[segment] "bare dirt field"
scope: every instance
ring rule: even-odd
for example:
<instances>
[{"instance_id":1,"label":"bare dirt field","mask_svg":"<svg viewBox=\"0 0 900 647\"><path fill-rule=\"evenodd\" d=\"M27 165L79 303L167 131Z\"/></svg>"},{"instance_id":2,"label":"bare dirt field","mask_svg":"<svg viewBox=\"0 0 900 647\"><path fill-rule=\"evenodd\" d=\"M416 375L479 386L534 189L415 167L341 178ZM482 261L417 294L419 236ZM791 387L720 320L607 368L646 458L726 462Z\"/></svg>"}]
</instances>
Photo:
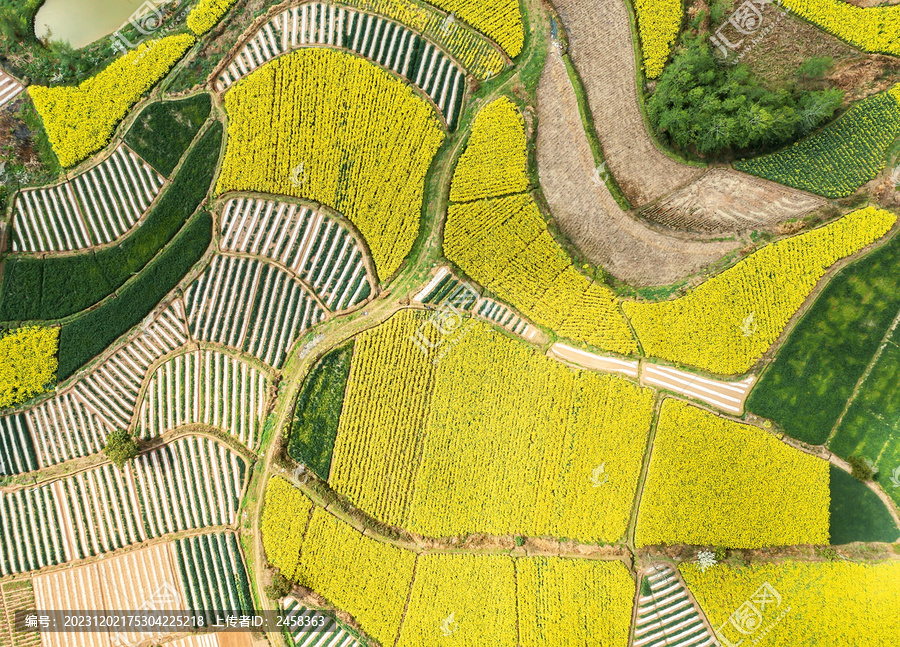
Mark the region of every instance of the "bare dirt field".
<instances>
[{"instance_id":1,"label":"bare dirt field","mask_svg":"<svg viewBox=\"0 0 900 647\"><path fill-rule=\"evenodd\" d=\"M668 157L656 147L647 131L639 108L634 49L628 12L623 0L555 0L554 4L568 34L569 52L583 82L596 129L610 169L633 207L645 205L694 180L703 173L703 169L684 165Z\"/></svg>"},{"instance_id":2,"label":"bare dirt field","mask_svg":"<svg viewBox=\"0 0 900 647\"><path fill-rule=\"evenodd\" d=\"M641 216L662 225L678 229L708 233L718 233L753 230L773 226L782 221L803 216L828 204L824 198L786 187L725 168L712 168L693 183L666 196L643 210Z\"/></svg>"},{"instance_id":3,"label":"bare dirt field","mask_svg":"<svg viewBox=\"0 0 900 647\"><path fill-rule=\"evenodd\" d=\"M554 50L548 57L538 89L537 167L543 191L557 225L569 239L592 263L601 265L616 277L628 282L644 286L671 284L700 270L742 245L739 241L703 242L663 234L650 228L623 212L597 174L593 157L582 125L574 92L559 54Z\"/></svg>"}]
</instances>

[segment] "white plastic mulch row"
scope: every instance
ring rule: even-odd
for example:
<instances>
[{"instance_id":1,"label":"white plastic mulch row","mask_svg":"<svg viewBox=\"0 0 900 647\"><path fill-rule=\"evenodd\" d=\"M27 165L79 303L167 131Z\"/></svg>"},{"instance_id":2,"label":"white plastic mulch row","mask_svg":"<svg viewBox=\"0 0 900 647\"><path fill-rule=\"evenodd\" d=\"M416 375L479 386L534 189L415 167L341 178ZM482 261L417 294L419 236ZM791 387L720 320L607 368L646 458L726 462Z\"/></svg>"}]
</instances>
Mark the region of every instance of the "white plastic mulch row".
<instances>
[{"instance_id":1,"label":"white plastic mulch row","mask_svg":"<svg viewBox=\"0 0 900 647\"><path fill-rule=\"evenodd\" d=\"M704 625L697 609L688 596L684 585L669 566L657 566L649 571L646 576L650 587L651 595L639 597L637 616L634 627L633 647L712 647L718 644Z\"/></svg>"},{"instance_id":2,"label":"white plastic mulch row","mask_svg":"<svg viewBox=\"0 0 900 647\"><path fill-rule=\"evenodd\" d=\"M152 363L185 343L188 337L181 302L176 302L161 314L149 320L138 336L93 369L73 387L24 412L0 417L0 475L22 473L99 452L104 445L108 433L117 428L128 428L132 419L140 386Z\"/></svg>"},{"instance_id":3,"label":"white plastic mulch row","mask_svg":"<svg viewBox=\"0 0 900 647\"><path fill-rule=\"evenodd\" d=\"M357 304L371 293L374 280L367 272L362 253L353 236L338 221L310 208L273 201L240 198L227 201L222 214L223 250L265 256L292 270L334 311L344 310Z\"/></svg>"},{"instance_id":4,"label":"white plastic mulch row","mask_svg":"<svg viewBox=\"0 0 900 647\"><path fill-rule=\"evenodd\" d=\"M59 185L19 191L14 202L13 235L12 252L71 251L112 242L130 230L147 210L166 180L123 144L120 144L104 161L81 173L68 182Z\"/></svg>"},{"instance_id":5,"label":"white plastic mulch row","mask_svg":"<svg viewBox=\"0 0 900 647\"><path fill-rule=\"evenodd\" d=\"M0 107L10 102L24 90L24 86L11 76L0 70Z\"/></svg>"},{"instance_id":6,"label":"white plastic mulch row","mask_svg":"<svg viewBox=\"0 0 900 647\"><path fill-rule=\"evenodd\" d=\"M449 58L441 49L406 27L388 19L347 8L318 3L306 3L285 10L261 26L220 75L217 84L218 91L223 92L240 79L278 55L303 46L327 46L345 48L392 70L420 88L433 100L451 128L455 128L466 86L466 73Z\"/></svg>"},{"instance_id":7,"label":"white plastic mulch row","mask_svg":"<svg viewBox=\"0 0 900 647\"><path fill-rule=\"evenodd\" d=\"M219 428L233 435L248 448L255 448L258 442L260 425L266 399L266 375L246 363L216 351L201 350L172 358L158 368L150 381L140 410L139 431L141 437L151 438L186 424L201 423Z\"/></svg>"},{"instance_id":8,"label":"white plastic mulch row","mask_svg":"<svg viewBox=\"0 0 900 647\"><path fill-rule=\"evenodd\" d=\"M326 617L325 622L321 624L319 612L305 607L292 597L283 598L281 603L293 642L295 647L359 647L359 643L349 631L341 624L330 617ZM312 618L305 623L298 618Z\"/></svg>"},{"instance_id":9,"label":"white plastic mulch row","mask_svg":"<svg viewBox=\"0 0 900 647\"><path fill-rule=\"evenodd\" d=\"M198 340L219 343L248 352L271 366L280 367L293 340L305 330L321 321L326 315L301 283L282 270L252 258L216 255L207 271L186 290L185 302L191 333Z\"/></svg>"}]
</instances>

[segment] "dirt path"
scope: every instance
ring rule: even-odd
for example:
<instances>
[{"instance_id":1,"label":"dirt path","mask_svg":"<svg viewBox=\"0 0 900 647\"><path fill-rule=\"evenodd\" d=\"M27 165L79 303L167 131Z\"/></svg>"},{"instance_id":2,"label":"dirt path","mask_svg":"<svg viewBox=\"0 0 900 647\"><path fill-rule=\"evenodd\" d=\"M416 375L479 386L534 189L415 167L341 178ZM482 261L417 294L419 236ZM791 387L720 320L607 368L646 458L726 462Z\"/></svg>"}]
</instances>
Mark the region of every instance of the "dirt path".
<instances>
[{"instance_id":1,"label":"dirt path","mask_svg":"<svg viewBox=\"0 0 900 647\"><path fill-rule=\"evenodd\" d=\"M537 165L544 196L560 229L592 263L601 265L616 277L632 284L646 286L671 284L696 273L741 246L741 241L705 242L663 234L638 221L621 209L600 177L582 123L575 94L561 56L554 47L548 56L537 92L538 123L537 136Z\"/></svg>"}]
</instances>

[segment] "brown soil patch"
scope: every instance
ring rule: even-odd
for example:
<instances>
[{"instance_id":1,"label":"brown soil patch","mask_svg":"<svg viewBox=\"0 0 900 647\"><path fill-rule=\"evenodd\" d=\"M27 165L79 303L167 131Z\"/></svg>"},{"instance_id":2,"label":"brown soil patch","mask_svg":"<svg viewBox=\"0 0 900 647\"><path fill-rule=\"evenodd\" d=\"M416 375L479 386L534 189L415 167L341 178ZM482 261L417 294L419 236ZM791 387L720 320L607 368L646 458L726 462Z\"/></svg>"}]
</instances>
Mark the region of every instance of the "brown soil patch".
<instances>
[{"instance_id":1,"label":"brown soil patch","mask_svg":"<svg viewBox=\"0 0 900 647\"><path fill-rule=\"evenodd\" d=\"M567 31L570 54L583 82L596 129L611 171L634 208L651 202L699 177L704 170L676 162L658 149L649 134L639 106L635 62L635 51L628 12L623 0L556 0L554 4Z\"/></svg>"},{"instance_id":2,"label":"brown soil patch","mask_svg":"<svg viewBox=\"0 0 900 647\"><path fill-rule=\"evenodd\" d=\"M761 30L770 30L754 44L744 47L739 53L742 62L748 65L760 80L775 87L795 82L797 70L804 60L813 57L831 57L834 65L822 84L844 90L847 94L846 101L855 101L882 90L898 80L900 73L900 61L883 55L863 53L836 37L772 5L766 12Z\"/></svg>"},{"instance_id":3,"label":"brown soil patch","mask_svg":"<svg viewBox=\"0 0 900 647\"><path fill-rule=\"evenodd\" d=\"M537 92L538 120L537 143L537 165L544 196L559 228L590 262L602 266L619 279L638 285L659 285L670 284L697 272L737 248L738 242L700 242L666 235L651 229L622 211L599 176L580 117L575 95L560 55L554 49L548 57Z\"/></svg>"},{"instance_id":4,"label":"brown soil patch","mask_svg":"<svg viewBox=\"0 0 900 647\"><path fill-rule=\"evenodd\" d=\"M650 220L672 228L709 233L745 231L769 227L785 220L799 218L827 204L826 199L724 168L714 168L690 185L667 196L644 210L641 215Z\"/></svg>"},{"instance_id":5,"label":"brown soil patch","mask_svg":"<svg viewBox=\"0 0 900 647\"><path fill-rule=\"evenodd\" d=\"M224 631L217 634L217 640L219 647L253 647L254 643L251 632L238 632Z\"/></svg>"}]
</instances>

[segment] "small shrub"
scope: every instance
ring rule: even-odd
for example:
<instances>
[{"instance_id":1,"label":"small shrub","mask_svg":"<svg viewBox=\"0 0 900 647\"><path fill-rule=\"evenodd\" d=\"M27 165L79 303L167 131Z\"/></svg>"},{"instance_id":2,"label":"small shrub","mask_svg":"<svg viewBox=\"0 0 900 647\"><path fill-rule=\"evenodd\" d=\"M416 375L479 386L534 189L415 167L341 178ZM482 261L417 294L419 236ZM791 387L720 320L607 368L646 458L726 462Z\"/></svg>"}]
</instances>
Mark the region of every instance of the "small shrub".
<instances>
[{"instance_id":1,"label":"small shrub","mask_svg":"<svg viewBox=\"0 0 900 647\"><path fill-rule=\"evenodd\" d=\"M867 481L871 481L875 478L877 471L871 462L867 459L856 456L850 456L847 460L851 467L851 475L858 480L863 482Z\"/></svg>"},{"instance_id":2,"label":"small shrub","mask_svg":"<svg viewBox=\"0 0 900 647\"><path fill-rule=\"evenodd\" d=\"M279 572L276 572L272 579L272 583L268 585L264 589L267 597L272 600L278 600L288 595L291 591L292 586L289 580Z\"/></svg>"}]
</instances>

